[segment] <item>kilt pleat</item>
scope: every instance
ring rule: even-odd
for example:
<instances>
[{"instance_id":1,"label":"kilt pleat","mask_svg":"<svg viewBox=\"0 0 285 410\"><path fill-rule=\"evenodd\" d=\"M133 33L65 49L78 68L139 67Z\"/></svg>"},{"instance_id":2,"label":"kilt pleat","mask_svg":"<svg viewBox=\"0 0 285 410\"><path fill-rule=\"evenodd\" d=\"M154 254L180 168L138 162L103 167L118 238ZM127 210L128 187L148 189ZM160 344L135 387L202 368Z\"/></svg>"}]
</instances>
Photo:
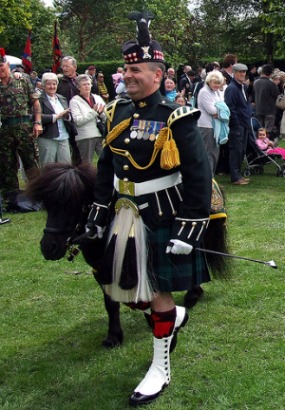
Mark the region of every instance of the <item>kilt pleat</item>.
<instances>
[{"instance_id":1,"label":"kilt pleat","mask_svg":"<svg viewBox=\"0 0 285 410\"><path fill-rule=\"evenodd\" d=\"M149 258L148 262L149 268L155 276L157 283L157 290L161 292L170 292L175 291L190 290L194 287L211 280L205 256L203 252L193 250L189 255L182 255L166 254L166 248L168 243L171 238L171 227L162 226L148 232L149 248Z\"/></svg>"}]
</instances>

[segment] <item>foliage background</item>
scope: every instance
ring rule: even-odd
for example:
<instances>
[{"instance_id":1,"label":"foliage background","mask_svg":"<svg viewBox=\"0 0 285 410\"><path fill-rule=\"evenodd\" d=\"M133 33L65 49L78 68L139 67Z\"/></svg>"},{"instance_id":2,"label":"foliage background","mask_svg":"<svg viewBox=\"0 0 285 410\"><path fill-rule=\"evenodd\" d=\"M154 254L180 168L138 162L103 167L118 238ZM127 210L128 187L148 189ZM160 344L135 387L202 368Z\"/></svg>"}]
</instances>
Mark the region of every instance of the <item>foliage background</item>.
<instances>
[{"instance_id":1,"label":"foliage background","mask_svg":"<svg viewBox=\"0 0 285 410\"><path fill-rule=\"evenodd\" d=\"M20 57L23 51L28 31L32 28L33 63L36 70L40 71L51 67L52 51L51 45L54 21L58 20L60 42L63 54L75 56L79 62L111 61L120 59L122 42L135 36L135 27L133 22L128 21L127 16L130 11L150 9L157 17L151 25L152 35L162 44L168 62L176 68L188 62L196 68L212 60L221 61L227 52L237 53L239 60L248 63L259 63L269 62L277 64L280 68L284 68L283 58L285 46L285 8L282 0L197 0L193 1L183 0L150 1L142 0L64 0L54 0L53 7L46 7L41 0L24 0L20 2L13 0L0 0L0 8L5 11L0 13L0 45L6 48L6 53Z\"/></svg>"}]
</instances>

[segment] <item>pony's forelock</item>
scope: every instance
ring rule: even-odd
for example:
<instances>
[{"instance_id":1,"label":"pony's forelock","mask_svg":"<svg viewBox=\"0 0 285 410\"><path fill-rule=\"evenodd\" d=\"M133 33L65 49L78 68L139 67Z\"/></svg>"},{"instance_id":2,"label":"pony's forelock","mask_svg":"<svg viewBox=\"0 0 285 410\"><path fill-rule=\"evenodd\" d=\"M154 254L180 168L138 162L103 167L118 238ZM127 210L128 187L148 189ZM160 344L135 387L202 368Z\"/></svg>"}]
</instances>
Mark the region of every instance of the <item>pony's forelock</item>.
<instances>
[{"instance_id":1,"label":"pony's forelock","mask_svg":"<svg viewBox=\"0 0 285 410\"><path fill-rule=\"evenodd\" d=\"M49 164L42 168L40 176L30 182L27 192L34 199L43 203L47 209L58 206L65 206L72 207L81 202L92 202L93 190L96 178L96 171L95 167L89 164L83 164L75 167L69 164L57 163Z\"/></svg>"}]
</instances>

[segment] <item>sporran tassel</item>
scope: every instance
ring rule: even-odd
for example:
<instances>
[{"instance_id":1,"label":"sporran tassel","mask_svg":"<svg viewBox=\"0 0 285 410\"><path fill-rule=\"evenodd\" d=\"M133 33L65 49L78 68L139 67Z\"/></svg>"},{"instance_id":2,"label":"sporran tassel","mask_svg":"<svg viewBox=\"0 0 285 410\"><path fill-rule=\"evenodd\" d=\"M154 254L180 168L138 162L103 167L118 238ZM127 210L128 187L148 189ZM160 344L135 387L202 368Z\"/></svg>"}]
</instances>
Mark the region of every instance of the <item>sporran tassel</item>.
<instances>
[{"instance_id":1,"label":"sporran tassel","mask_svg":"<svg viewBox=\"0 0 285 410\"><path fill-rule=\"evenodd\" d=\"M104 285L111 284L113 279L112 270L113 272L113 261L116 243L117 238L117 234L115 233L114 233L111 238L105 250L104 257L104 263L102 263L96 274L96 278L101 285Z\"/></svg>"},{"instance_id":2,"label":"sporran tassel","mask_svg":"<svg viewBox=\"0 0 285 410\"><path fill-rule=\"evenodd\" d=\"M122 271L120 280L119 285L122 289L127 290L132 289L137 286L138 280L137 263L136 250L136 246L134 234L134 227L133 224L130 232L126 247L124 261L123 259Z\"/></svg>"},{"instance_id":3,"label":"sporran tassel","mask_svg":"<svg viewBox=\"0 0 285 410\"><path fill-rule=\"evenodd\" d=\"M122 206L117 213L111 228L110 235L114 234L114 226L116 226L117 238L113 255L110 256L114 262L112 272L112 283L103 286L105 291L114 301L129 303L147 302L151 301L154 295L152 285L153 278L149 278L147 267L147 250L146 243L147 239L146 230L141 217L136 216L131 208L126 206Z\"/></svg>"}]
</instances>

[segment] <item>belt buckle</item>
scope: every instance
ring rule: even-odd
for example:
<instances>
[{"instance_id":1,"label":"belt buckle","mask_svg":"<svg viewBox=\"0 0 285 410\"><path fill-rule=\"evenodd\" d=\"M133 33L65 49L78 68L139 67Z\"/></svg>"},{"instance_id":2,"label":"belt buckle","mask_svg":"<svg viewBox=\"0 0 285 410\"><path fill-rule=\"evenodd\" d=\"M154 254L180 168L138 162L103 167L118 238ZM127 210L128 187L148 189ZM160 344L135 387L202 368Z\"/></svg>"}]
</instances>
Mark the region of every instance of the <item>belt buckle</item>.
<instances>
[{"instance_id":1,"label":"belt buckle","mask_svg":"<svg viewBox=\"0 0 285 410\"><path fill-rule=\"evenodd\" d=\"M135 183L130 181L127 181L119 180L119 193L131 196L135 196Z\"/></svg>"}]
</instances>

